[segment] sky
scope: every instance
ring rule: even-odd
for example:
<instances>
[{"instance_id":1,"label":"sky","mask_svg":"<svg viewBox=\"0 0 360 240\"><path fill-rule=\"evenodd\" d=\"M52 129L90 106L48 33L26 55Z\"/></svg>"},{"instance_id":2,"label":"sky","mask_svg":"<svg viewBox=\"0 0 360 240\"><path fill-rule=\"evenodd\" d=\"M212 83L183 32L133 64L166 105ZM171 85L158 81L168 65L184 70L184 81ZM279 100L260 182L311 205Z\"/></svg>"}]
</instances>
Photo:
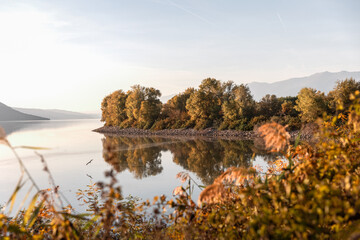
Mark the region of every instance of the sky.
<instances>
[{"instance_id":1,"label":"sky","mask_svg":"<svg viewBox=\"0 0 360 240\"><path fill-rule=\"evenodd\" d=\"M44 0L0 0L0 102L15 107L54 109L61 109L84 112L98 112L103 98L115 90L122 89L126 91L136 84L159 89L164 96L180 92L189 87L197 87L204 78L211 77L225 81L231 80L238 84L256 81L265 82L279 81L294 77L301 77L324 71L336 72L341 71L360 71L360 1L354 0L257 0L251 1L231 0Z\"/></svg>"}]
</instances>

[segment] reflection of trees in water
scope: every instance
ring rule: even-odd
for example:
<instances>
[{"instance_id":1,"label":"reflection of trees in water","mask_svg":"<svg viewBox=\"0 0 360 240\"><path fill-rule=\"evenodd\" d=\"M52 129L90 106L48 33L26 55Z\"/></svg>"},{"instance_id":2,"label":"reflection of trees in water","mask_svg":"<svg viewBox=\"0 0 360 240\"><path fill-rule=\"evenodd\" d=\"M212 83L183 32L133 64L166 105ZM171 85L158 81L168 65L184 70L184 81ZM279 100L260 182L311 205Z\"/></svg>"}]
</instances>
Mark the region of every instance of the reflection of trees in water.
<instances>
[{"instance_id":1,"label":"reflection of trees in water","mask_svg":"<svg viewBox=\"0 0 360 240\"><path fill-rule=\"evenodd\" d=\"M215 176L222 171L223 167L221 155L221 147L218 143L210 141L198 140L192 140L184 143L176 144L170 144L169 149L174 155L173 161L177 164L181 166L185 169L190 171L196 173L198 177L202 179L203 182L207 184L209 179L213 176Z\"/></svg>"},{"instance_id":2,"label":"reflection of trees in water","mask_svg":"<svg viewBox=\"0 0 360 240\"><path fill-rule=\"evenodd\" d=\"M182 143L177 143L169 145L169 149L174 155L173 161L181 166L185 169L195 173L205 184L209 184L228 167L237 166L249 167L250 160L252 155L252 151L250 147L251 143L250 141L240 141L218 140L214 141L201 139L203 140L193 140Z\"/></svg>"},{"instance_id":3,"label":"reflection of trees in water","mask_svg":"<svg viewBox=\"0 0 360 240\"><path fill-rule=\"evenodd\" d=\"M252 157L253 153L253 147L252 149L253 144L252 141L246 140L238 140L234 141L224 140L220 140L220 143L224 149L224 157L223 157L226 168L233 166L238 167L242 166L243 167L250 167L250 161Z\"/></svg>"},{"instance_id":4,"label":"reflection of trees in water","mask_svg":"<svg viewBox=\"0 0 360 240\"><path fill-rule=\"evenodd\" d=\"M127 169L134 174L135 178L141 178L156 175L162 172L161 159L161 151L165 151L169 150L173 156L173 162L187 170L195 173L205 184L209 184L228 167L235 166L250 167L253 153L258 153L263 157L274 158L269 156L266 152L258 151L254 146L253 141L233 140L223 140L201 139L187 140L187 139L171 141L165 138L157 137L114 137L106 136L103 140L104 149L103 154L105 161L112 165L115 170L121 172Z\"/></svg>"},{"instance_id":5,"label":"reflection of trees in water","mask_svg":"<svg viewBox=\"0 0 360 240\"><path fill-rule=\"evenodd\" d=\"M156 175L162 172L163 168L161 164L161 152L162 148L156 145L158 139L152 138L137 138L115 137L106 136L103 140L103 156L106 162L112 165L116 171L121 172L127 169L137 178L141 178Z\"/></svg>"}]
</instances>

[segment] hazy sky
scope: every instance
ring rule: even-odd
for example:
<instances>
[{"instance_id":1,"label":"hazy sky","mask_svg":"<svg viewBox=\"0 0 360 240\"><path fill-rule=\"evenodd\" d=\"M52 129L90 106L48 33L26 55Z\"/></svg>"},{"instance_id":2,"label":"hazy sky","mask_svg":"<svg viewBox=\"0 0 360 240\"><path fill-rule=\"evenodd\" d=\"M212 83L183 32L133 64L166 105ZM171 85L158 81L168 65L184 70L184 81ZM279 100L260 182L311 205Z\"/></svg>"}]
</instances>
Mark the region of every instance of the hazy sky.
<instances>
[{"instance_id":1,"label":"hazy sky","mask_svg":"<svg viewBox=\"0 0 360 240\"><path fill-rule=\"evenodd\" d=\"M214 77L221 80L232 80L238 83L246 83L254 81L273 82L293 77L300 77L323 71L360 71L360 0L282 0L245 1L237 0L61 0L44 1L30 0L22 1L0 0L0 101L10 106L42 108L56 108L79 111L97 111L104 96L118 89L128 90L133 84L156 87L165 95L176 93L190 86L197 86L205 77Z\"/></svg>"}]
</instances>

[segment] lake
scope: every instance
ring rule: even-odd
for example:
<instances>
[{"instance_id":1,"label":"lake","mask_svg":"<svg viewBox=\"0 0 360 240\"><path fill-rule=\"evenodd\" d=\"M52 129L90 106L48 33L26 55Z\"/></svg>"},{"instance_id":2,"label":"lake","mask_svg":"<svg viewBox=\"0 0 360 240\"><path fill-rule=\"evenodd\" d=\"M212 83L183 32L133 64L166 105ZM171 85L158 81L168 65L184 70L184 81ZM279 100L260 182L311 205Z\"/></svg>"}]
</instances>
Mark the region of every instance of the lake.
<instances>
[{"instance_id":1,"label":"lake","mask_svg":"<svg viewBox=\"0 0 360 240\"><path fill-rule=\"evenodd\" d=\"M163 194L171 198L174 188L183 184L175 176L180 172L188 172L193 180L200 185L205 185L209 184L228 167L235 166L249 167L259 165L266 169L267 162L277 157L256 148L252 141L230 140L205 138L145 137L130 137L108 136L90 131L103 125L99 120L82 120L52 121L0 122L0 126L6 130L9 142L14 146L32 146L49 148L49 150L38 150L44 157L60 191L65 195L75 209L82 211L86 210L76 199L76 193L78 189L86 189L88 185L100 181L109 181L104 177L104 172L113 169L117 174L117 178L124 196L130 195L139 197L144 200ZM0 205L4 205L12 194L20 176L20 167L12 152L4 145L0 145ZM50 187L48 175L44 170L40 159L33 150L23 149L17 149L18 154L42 190ZM201 190L195 187L193 197L195 202ZM27 190L25 186L19 199L23 196Z\"/></svg>"}]
</instances>

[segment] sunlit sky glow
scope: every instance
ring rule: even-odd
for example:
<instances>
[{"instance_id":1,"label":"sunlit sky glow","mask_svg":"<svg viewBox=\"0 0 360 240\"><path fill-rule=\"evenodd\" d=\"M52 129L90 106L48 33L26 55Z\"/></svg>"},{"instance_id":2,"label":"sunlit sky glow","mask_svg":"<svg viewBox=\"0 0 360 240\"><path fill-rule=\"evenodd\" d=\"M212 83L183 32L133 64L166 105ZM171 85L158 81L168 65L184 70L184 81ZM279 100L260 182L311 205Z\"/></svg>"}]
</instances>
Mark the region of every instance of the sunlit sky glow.
<instances>
[{"instance_id":1,"label":"sunlit sky glow","mask_svg":"<svg viewBox=\"0 0 360 240\"><path fill-rule=\"evenodd\" d=\"M342 0L269 1L211 0L80 0L76 1L66 0L43 1L35 0L20 1L0 0L0 71L1 93L0 101L10 106L36 108L55 108L85 112L98 111L103 97L115 90L120 89L128 90L134 83L159 88L164 96L183 91L186 87L197 86L205 77L214 77L221 80L232 80L238 83L246 83L254 81L271 82L308 75L324 71L360 71L360 1Z\"/></svg>"}]
</instances>

